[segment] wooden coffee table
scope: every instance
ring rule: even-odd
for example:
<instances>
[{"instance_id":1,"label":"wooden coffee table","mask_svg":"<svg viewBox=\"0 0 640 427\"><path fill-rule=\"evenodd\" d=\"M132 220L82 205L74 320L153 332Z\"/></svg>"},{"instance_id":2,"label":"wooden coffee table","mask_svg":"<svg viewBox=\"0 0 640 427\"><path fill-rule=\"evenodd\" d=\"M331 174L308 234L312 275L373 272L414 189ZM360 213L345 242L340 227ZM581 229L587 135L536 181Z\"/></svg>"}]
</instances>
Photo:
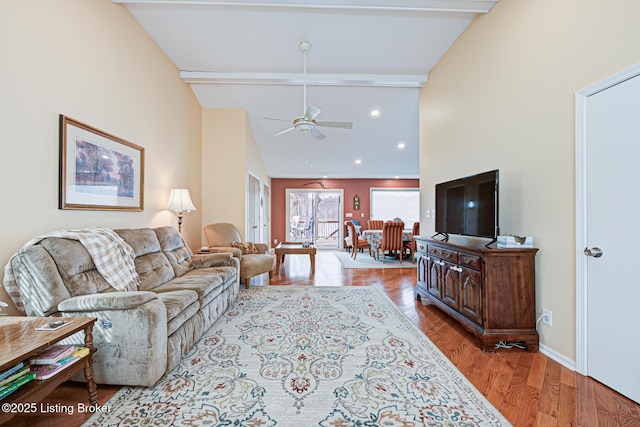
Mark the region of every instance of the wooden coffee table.
<instances>
[{"instance_id":1,"label":"wooden coffee table","mask_svg":"<svg viewBox=\"0 0 640 427\"><path fill-rule=\"evenodd\" d=\"M303 242L282 242L275 248L276 260L276 272L279 272L281 264L284 262L285 255L290 254L307 254L310 256L311 272L313 275L315 272L315 261L316 249L314 245L310 245L309 247L303 247Z\"/></svg>"},{"instance_id":2,"label":"wooden coffee table","mask_svg":"<svg viewBox=\"0 0 640 427\"><path fill-rule=\"evenodd\" d=\"M84 331L85 337L84 346L90 349L89 354L74 362L66 369L46 380L33 380L18 389L4 398L1 402L6 405L0 413L0 424L4 423L20 413L33 413L37 407L37 403L47 396L59 385L67 380L75 373L84 370L90 405L97 405L98 401L96 384L94 380L93 365L93 353L97 350L93 345L92 331L96 318L82 317L66 317L62 318L42 317L12 317L8 316L0 318L0 372L13 366L22 361L27 362L30 357L50 346L80 331ZM35 328L57 319L64 320L72 320L72 323L54 331L36 331Z\"/></svg>"}]
</instances>

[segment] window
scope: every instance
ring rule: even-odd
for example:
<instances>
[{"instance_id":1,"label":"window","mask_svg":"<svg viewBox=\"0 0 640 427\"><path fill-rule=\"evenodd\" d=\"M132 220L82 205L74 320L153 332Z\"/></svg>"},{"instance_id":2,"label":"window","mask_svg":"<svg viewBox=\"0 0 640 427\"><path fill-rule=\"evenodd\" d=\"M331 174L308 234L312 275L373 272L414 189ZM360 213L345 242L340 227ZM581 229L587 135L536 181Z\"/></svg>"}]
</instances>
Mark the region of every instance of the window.
<instances>
[{"instance_id":1,"label":"window","mask_svg":"<svg viewBox=\"0 0 640 427\"><path fill-rule=\"evenodd\" d=\"M391 220L397 217L401 219L405 224L409 229L414 222L419 222L420 214L420 194L418 188L399 188L395 189L383 188L371 188L370 192L371 216L372 219L387 220Z\"/></svg>"}]
</instances>

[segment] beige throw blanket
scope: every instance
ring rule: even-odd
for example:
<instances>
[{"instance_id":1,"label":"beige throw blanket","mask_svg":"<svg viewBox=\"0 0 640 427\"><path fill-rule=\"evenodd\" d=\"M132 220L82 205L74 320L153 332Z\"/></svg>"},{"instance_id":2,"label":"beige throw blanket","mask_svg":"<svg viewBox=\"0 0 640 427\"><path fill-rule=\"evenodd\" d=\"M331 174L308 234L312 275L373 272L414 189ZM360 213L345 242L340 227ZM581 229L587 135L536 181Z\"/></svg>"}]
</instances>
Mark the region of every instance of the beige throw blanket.
<instances>
[{"instance_id":1,"label":"beige throw blanket","mask_svg":"<svg viewBox=\"0 0 640 427\"><path fill-rule=\"evenodd\" d=\"M136 290L139 283L139 277L135 269L135 254L133 249L116 233L111 229L99 227L80 230L60 230L36 237L28 242L15 254L11 258L4 268L4 276L3 285L19 311L24 312L24 307L11 265L12 260L17 254L47 238L53 237L77 240L84 246L92 258L97 270L112 287L119 291L127 290L131 291Z\"/></svg>"}]
</instances>

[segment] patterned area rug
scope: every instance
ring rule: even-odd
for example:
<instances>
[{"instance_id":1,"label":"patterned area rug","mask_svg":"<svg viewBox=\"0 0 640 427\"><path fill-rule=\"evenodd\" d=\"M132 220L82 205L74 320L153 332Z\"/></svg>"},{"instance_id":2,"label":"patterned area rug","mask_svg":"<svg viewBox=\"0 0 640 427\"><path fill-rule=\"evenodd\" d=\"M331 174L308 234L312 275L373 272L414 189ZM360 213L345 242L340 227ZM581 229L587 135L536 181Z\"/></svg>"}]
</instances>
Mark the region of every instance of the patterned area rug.
<instances>
[{"instance_id":1,"label":"patterned area rug","mask_svg":"<svg viewBox=\"0 0 640 427\"><path fill-rule=\"evenodd\" d=\"M336 257L341 263L344 268L412 268L416 269L416 265L412 263L408 257L404 259L402 263L397 259L392 259L391 257L387 257L384 264L381 259L377 260L369 255L365 249L364 253L359 253L354 261L350 253L343 251L337 251L333 252Z\"/></svg>"},{"instance_id":2,"label":"patterned area rug","mask_svg":"<svg viewBox=\"0 0 640 427\"><path fill-rule=\"evenodd\" d=\"M452 364L382 292L373 287L260 287L241 291L235 303L212 327L176 369L167 375L154 388L124 387L107 403L109 412L94 415L83 426L234 426L261 427L276 426L299 427L313 426L334 427L403 426L510 426L508 422L468 381Z\"/></svg>"}]
</instances>

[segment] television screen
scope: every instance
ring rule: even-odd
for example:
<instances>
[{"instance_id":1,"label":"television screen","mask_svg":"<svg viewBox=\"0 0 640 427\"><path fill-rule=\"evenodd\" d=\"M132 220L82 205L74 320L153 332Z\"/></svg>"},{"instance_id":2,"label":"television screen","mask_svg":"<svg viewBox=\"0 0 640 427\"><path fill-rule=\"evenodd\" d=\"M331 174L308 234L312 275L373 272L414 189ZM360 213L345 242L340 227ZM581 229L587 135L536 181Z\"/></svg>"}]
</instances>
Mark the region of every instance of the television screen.
<instances>
[{"instance_id":1,"label":"television screen","mask_svg":"<svg viewBox=\"0 0 640 427\"><path fill-rule=\"evenodd\" d=\"M437 233L446 235L455 234L490 238L496 239L498 235L498 169L479 174L442 183L436 185L436 208L435 229Z\"/></svg>"}]
</instances>

